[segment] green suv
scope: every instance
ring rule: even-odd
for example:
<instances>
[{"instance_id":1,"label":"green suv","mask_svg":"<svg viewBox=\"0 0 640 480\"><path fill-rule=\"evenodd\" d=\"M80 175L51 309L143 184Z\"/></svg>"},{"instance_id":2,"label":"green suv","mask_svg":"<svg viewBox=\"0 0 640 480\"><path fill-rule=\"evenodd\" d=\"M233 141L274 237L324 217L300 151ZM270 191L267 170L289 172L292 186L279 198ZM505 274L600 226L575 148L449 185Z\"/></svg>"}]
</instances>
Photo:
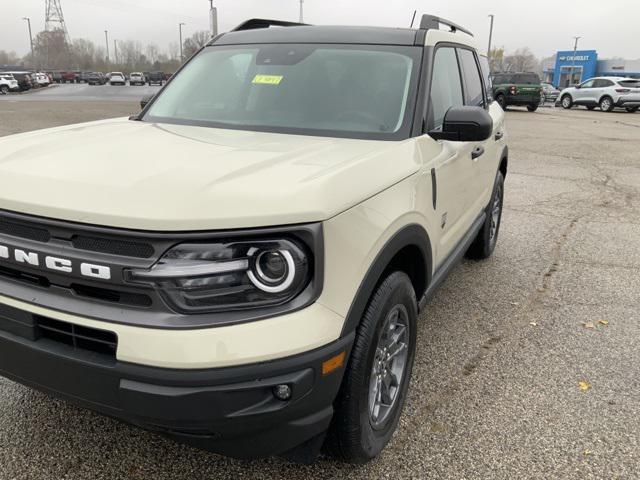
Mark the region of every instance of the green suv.
<instances>
[{"instance_id":1,"label":"green suv","mask_svg":"<svg viewBox=\"0 0 640 480\"><path fill-rule=\"evenodd\" d=\"M493 84L493 95L495 99L503 109L513 105L518 106L526 106L530 112L535 112L541 103L542 87L539 76L535 73L523 72L525 73L497 73L492 76Z\"/></svg>"}]
</instances>

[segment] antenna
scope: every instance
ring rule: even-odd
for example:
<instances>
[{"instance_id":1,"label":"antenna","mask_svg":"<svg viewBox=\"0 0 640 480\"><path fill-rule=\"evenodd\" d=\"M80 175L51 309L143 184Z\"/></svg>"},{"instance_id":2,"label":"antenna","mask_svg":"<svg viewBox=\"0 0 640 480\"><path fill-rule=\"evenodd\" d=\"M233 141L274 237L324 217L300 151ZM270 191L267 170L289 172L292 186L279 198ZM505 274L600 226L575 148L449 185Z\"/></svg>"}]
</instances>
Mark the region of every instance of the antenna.
<instances>
[{"instance_id":1,"label":"antenna","mask_svg":"<svg viewBox=\"0 0 640 480\"><path fill-rule=\"evenodd\" d=\"M414 24L417 13L417 10L414 10L414 11L411 23L409 28L412 28Z\"/></svg>"},{"instance_id":2,"label":"antenna","mask_svg":"<svg viewBox=\"0 0 640 480\"><path fill-rule=\"evenodd\" d=\"M45 0L46 4L45 29L47 32L58 31L63 31L66 43L70 45L70 39L64 18L60 0Z\"/></svg>"}]
</instances>

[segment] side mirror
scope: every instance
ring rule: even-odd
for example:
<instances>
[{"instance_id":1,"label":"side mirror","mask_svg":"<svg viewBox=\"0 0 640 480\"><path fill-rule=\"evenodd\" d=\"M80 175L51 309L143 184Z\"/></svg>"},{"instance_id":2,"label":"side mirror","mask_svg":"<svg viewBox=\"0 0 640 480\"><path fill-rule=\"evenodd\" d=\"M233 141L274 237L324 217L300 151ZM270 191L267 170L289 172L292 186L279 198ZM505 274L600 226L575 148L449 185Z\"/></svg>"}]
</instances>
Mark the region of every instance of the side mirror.
<instances>
[{"instance_id":1,"label":"side mirror","mask_svg":"<svg viewBox=\"0 0 640 480\"><path fill-rule=\"evenodd\" d=\"M574 88L579 89L583 88L582 87L582 85L578 84L577 83L574 87Z\"/></svg>"},{"instance_id":2,"label":"side mirror","mask_svg":"<svg viewBox=\"0 0 640 480\"><path fill-rule=\"evenodd\" d=\"M429 132L429 135L436 140L445 140L461 142L467 142L484 141L491 137L493 130L493 119L486 110L480 107L464 106L450 108L445 115L442 131L435 131Z\"/></svg>"},{"instance_id":3,"label":"side mirror","mask_svg":"<svg viewBox=\"0 0 640 480\"><path fill-rule=\"evenodd\" d=\"M140 102L140 105L141 109L144 109L151 100L153 99L154 95L147 95L149 96L145 96Z\"/></svg>"}]
</instances>

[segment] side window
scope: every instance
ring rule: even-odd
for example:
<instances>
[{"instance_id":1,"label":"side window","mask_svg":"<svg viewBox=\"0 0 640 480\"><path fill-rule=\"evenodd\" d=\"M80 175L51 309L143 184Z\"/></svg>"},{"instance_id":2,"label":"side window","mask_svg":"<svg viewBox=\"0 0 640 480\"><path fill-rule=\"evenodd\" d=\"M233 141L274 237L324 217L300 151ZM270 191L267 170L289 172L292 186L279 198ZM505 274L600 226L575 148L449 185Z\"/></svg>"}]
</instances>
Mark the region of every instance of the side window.
<instances>
[{"instance_id":1,"label":"side window","mask_svg":"<svg viewBox=\"0 0 640 480\"><path fill-rule=\"evenodd\" d=\"M581 85L581 88L594 88L595 80L589 80L585 82Z\"/></svg>"},{"instance_id":2,"label":"side window","mask_svg":"<svg viewBox=\"0 0 640 480\"><path fill-rule=\"evenodd\" d=\"M483 88L479 70L476 62L474 53L470 50L464 49L458 49L458 53L465 83L465 104L471 106L484 106Z\"/></svg>"},{"instance_id":3,"label":"side window","mask_svg":"<svg viewBox=\"0 0 640 480\"><path fill-rule=\"evenodd\" d=\"M597 81L596 82L596 87L599 88L604 88L613 86L614 84L612 81L604 79L602 79Z\"/></svg>"},{"instance_id":4,"label":"side window","mask_svg":"<svg viewBox=\"0 0 640 480\"><path fill-rule=\"evenodd\" d=\"M441 129L444 119L446 113L451 107L464 105L460 73L455 48L443 47L437 49L434 57L432 81L429 102L430 103L428 125L428 130Z\"/></svg>"},{"instance_id":5,"label":"side window","mask_svg":"<svg viewBox=\"0 0 640 480\"><path fill-rule=\"evenodd\" d=\"M485 93L487 99L487 103L490 104L493 100L493 88L491 76L490 71L490 67L488 59L486 56L479 56L480 65L484 81Z\"/></svg>"}]
</instances>

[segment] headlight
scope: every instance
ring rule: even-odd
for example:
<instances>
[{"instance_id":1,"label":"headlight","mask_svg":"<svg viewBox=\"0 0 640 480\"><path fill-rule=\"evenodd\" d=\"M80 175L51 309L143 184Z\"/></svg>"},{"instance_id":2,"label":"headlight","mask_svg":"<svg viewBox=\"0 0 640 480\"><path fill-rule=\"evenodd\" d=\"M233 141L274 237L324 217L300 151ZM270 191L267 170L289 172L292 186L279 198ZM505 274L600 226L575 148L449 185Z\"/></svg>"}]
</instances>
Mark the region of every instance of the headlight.
<instances>
[{"instance_id":1,"label":"headlight","mask_svg":"<svg viewBox=\"0 0 640 480\"><path fill-rule=\"evenodd\" d=\"M305 247L290 239L209 243L185 243L173 247L150 269L132 269L124 273L128 282L152 284L173 308L183 313L195 313L239 310L280 305L291 300L301 293L311 280L311 263Z\"/></svg>"}]
</instances>

